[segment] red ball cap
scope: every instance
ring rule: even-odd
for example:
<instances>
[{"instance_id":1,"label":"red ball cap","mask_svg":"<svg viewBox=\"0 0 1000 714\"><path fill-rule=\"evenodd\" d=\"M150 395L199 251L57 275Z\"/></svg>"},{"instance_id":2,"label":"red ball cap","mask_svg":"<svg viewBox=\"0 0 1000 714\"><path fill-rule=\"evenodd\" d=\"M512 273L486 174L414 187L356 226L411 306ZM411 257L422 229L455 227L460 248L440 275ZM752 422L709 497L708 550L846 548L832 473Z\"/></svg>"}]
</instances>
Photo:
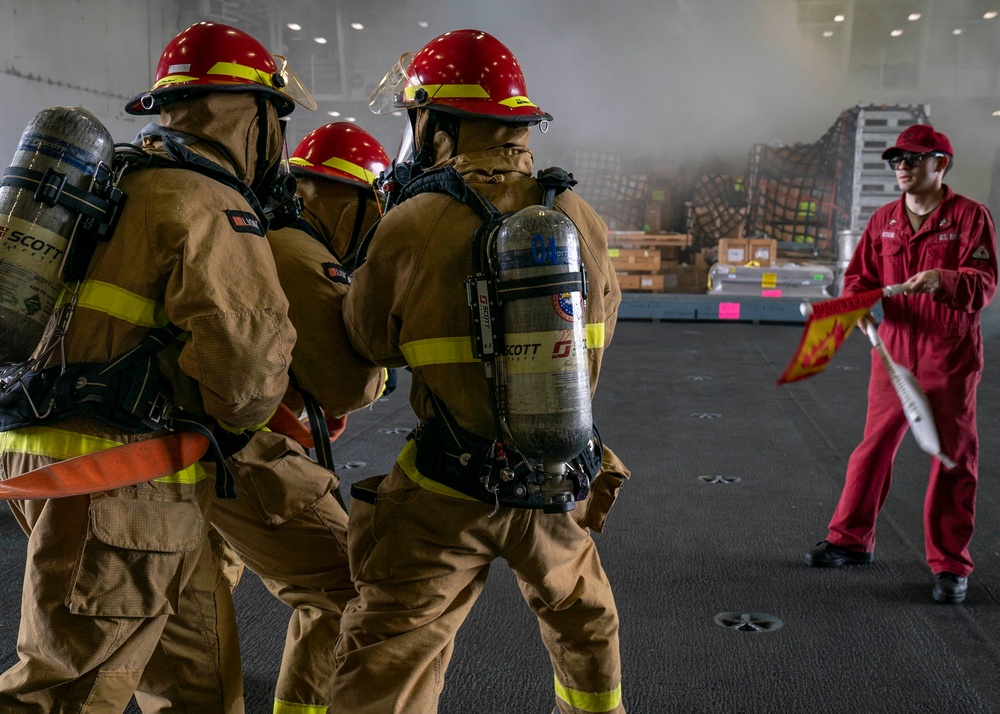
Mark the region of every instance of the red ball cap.
<instances>
[{"instance_id":1,"label":"red ball cap","mask_svg":"<svg viewBox=\"0 0 1000 714\"><path fill-rule=\"evenodd\" d=\"M883 161L904 153L920 153L941 152L953 157L953 149L950 141L945 134L935 131L931 126L923 124L915 124L904 130L898 137L894 146L887 149L881 155Z\"/></svg>"}]
</instances>

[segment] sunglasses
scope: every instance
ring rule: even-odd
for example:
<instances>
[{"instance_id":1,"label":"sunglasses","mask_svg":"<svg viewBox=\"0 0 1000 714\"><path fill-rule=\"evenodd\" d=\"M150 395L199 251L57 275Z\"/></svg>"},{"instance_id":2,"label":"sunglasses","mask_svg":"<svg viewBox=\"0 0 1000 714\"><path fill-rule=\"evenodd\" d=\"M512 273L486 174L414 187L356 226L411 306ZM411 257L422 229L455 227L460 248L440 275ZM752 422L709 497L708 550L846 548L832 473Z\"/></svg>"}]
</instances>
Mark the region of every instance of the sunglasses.
<instances>
[{"instance_id":1,"label":"sunglasses","mask_svg":"<svg viewBox=\"0 0 1000 714\"><path fill-rule=\"evenodd\" d=\"M897 170L905 163L906 167L911 169L915 168L926 158L931 157L942 156L941 152L928 152L926 153L907 153L899 155L887 160L889 167L893 170Z\"/></svg>"}]
</instances>

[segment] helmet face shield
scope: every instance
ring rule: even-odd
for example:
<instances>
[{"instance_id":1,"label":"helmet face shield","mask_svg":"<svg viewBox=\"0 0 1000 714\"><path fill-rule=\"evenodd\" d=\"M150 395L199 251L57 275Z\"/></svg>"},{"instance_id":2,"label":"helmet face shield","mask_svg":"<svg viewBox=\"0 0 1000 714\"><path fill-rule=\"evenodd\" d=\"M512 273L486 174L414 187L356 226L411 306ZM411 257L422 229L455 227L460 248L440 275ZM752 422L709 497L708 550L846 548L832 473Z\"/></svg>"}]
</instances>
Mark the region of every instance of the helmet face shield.
<instances>
[{"instance_id":1,"label":"helmet face shield","mask_svg":"<svg viewBox=\"0 0 1000 714\"><path fill-rule=\"evenodd\" d=\"M413 163L415 156L415 142L412 123L408 121L400 142L396 155L395 164L404 163Z\"/></svg>"},{"instance_id":2,"label":"helmet face shield","mask_svg":"<svg viewBox=\"0 0 1000 714\"><path fill-rule=\"evenodd\" d=\"M376 88L369 96L369 107L372 112L378 115L389 114L404 107L413 106L413 102L404 104L404 90L413 83L408 74L409 65L415 53L405 53L385 75Z\"/></svg>"},{"instance_id":3,"label":"helmet face shield","mask_svg":"<svg viewBox=\"0 0 1000 714\"><path fill-rule=\"evenodd\" d=\"M276 77L273 83L278 90L306 109L312 111L316 110L318 105L312 95L305 87L298 76L289 64L285 57L274 54L273 59L277 68Z\"/></svg>"}]
</instances>

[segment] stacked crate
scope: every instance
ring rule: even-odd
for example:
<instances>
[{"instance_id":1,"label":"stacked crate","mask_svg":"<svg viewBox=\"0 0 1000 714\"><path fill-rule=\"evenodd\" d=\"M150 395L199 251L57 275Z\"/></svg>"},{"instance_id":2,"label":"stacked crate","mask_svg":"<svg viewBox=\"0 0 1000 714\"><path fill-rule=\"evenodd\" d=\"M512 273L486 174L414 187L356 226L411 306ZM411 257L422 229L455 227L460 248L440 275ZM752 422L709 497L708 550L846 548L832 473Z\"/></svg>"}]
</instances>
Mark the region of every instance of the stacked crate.
<instances>
[{"instance_id":1,"label":"stacked crate","mask_svg":"<svg viewBox=\"0 0 1000 714\"><path fill-rule=\"evenodd\" d=\"M616 273L620 289L625 292L688 293L704 292L707 284L707 267L700 259L693 265L682 263L691 245L690 234L670 233L649 233L628 231L608 231L609 254Z\"/></svg>"}]
</instances>

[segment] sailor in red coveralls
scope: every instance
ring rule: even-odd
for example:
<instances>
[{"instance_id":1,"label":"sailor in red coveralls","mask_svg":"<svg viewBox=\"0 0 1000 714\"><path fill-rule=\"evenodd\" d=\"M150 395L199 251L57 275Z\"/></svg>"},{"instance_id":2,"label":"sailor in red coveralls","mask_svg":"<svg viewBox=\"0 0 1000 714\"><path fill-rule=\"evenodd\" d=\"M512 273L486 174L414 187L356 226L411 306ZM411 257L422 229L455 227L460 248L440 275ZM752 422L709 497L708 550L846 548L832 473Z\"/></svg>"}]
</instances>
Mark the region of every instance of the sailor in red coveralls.
<instances>
[{"instance_id":1,"label":"sailor in red coveralls","mask_svg":"<svg viewBox=\"0 0 1000 714\"><path fill-rule=\"evenodd\" d=\"M894 171L903 196L873 213L843 278L845 295L903 282L905 294L883 301L884 319L877 332L892 358L914 374L926 394L934 414L942 449L958 466L947 470L937 458L932 459L924 510L926 560L935 576L932 598L940 603L962 603L973 564L969 551L974 525L978 459L976 391L984 366L980 314L996 290L998 269L994 225L986 206L952 191L942 180L954 161L950 139L925 124L909 126L882 155ZM893 461L909 424L884 366L873 350L864 438L849 459L845 485L826 538L804 556L808 566L832 567L873 562L876 519L890 488Z\"/></svg>"}]
</instances>

